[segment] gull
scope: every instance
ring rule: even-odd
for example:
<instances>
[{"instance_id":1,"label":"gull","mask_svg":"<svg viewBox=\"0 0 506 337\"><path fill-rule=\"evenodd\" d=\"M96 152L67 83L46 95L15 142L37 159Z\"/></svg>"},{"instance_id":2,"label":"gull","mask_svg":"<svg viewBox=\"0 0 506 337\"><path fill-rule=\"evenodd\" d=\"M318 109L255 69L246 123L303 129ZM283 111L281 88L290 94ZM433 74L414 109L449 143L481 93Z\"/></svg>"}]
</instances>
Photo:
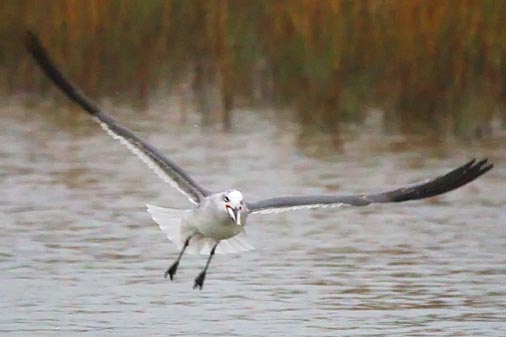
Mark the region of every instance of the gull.
<instances>
[{"instance_id":1,"label":"gull","mask_svg":"<svg viewBox=\"0 0 506 337\"><path fill-rule=\"evenodd\" d=\"M164 276L173 280L181 259L186 250L190 253L208 255L205 266L195 279L194 288L202 289L209 265L215 253L235 253L254 249L246 239L244 229L249 215L275 213L303 209L347 206L365 206L377 203L395 203L432 197L454 190L476 179L492 169L493 165L484 159L478 161L472 160L443 175L419 183L382 192L347 195L322 195L278 197L254 202L245 202L242 192L232 189L214 193L199 185L179 166L152 146L121 125L82 92L59 71L35 35L28 31L24 36L24 44L28 51L42 70L63 93L82 108L111 136L124 145L159 176L162 180L176 188L194 204L191 208L183 210L147 205L147 211L172 243L180 250L176 259L165 272Z\"/></svg>"}]
</instances>

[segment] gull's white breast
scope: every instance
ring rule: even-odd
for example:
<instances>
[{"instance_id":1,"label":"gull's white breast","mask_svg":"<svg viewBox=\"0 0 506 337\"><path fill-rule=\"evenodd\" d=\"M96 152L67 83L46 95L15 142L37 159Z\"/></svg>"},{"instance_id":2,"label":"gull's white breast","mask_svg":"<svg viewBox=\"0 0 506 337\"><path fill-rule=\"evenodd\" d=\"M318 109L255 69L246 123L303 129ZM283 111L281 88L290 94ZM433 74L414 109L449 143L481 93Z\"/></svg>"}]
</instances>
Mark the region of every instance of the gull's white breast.
<instances>
[{"instance_id":1,"label":"gull's white breast","mask_svg":"<svg viewBox=\"0 0 506 337\"><path fill-rule=\"evenodd\" d=\"M211 205L207 205L204 207L200 207L188 212L183 220L186 224L197 229L201 233L205 236L212 238L218 241L228 239L242 232L243 230L243 225L238 225L229 217L227 213L218 211Z\"/></svg>"}]
</instances>

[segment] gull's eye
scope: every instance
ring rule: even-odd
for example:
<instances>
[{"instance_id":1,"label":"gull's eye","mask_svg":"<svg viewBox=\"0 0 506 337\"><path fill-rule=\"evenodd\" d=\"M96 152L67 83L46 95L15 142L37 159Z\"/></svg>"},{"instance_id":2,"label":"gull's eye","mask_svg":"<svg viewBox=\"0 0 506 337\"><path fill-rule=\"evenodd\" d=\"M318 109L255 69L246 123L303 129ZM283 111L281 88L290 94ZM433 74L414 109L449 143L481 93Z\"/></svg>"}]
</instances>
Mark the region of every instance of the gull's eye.
<instances>
[{"instance_id":1,"label":"gull's eye","mask_svg":"<svg viewBox=\"0 0 506 337\"><path fill-rule=\"evenodd\" d=\"M226 194L223 198L223 199L225 202L229 202L230 200L228 196Z\"/></svg>"}]
</instances>

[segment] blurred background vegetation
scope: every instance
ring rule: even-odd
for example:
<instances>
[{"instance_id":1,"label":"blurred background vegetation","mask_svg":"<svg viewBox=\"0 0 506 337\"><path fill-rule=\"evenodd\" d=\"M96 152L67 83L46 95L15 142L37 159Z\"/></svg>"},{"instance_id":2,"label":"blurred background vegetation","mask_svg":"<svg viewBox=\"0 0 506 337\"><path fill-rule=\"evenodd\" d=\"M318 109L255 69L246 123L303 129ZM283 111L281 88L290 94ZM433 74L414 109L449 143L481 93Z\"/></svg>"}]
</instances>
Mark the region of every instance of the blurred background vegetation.
<instances>
[{"instance_id":1,"label":"blurred background vegetation","mask_svg":"<svg viewBox=\"0 0 506 337\"><path fill-rule=\"evenodd\" d=\"M33 30L67 74L93 97L148 104L153 97L173 96L192 103L204 118L217 119L226 127L233 127L234 109L248 107L274 107L280 111L288 111L305 127L336 134L343 124L361 123L370 111L381 111L382 123L390 130L406 134L427 133L472 136L489 136L495 124L504 129L506 89L506 1L476 0L421 1L387 0L340 1L322 0L279 1L265 0L170 0L162 1L122 0L59 0L47 1L25 0L1 0L0 8L0 94L14 98L29 93L49 94L55 92L47 80L38 73L22 48L18 36L26 29Z\"/></svg>"}]
</instances>

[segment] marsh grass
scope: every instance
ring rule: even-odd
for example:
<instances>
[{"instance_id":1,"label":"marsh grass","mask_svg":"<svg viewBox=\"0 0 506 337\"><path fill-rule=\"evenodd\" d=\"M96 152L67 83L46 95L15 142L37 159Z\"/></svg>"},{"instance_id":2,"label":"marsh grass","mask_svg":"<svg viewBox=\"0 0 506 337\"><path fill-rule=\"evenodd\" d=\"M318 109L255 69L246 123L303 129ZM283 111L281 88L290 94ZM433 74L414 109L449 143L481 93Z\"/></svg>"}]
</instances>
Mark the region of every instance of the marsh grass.
<instances>
[{"instance_id":1,"label":"marsh grass","mask_svg":"<svg viewBox=\"0 0 506 337\"><path fill-rule=\"evenodd\" d=\"M27 28L38 34L56 60L90 95L146 102L157 90L167 90L182 96L192 96L197 103L197 109L205 116L219 119L226 127L230 127L234 106L263 104L291 107L302 125L336 133L342 123L361 122L371 107L384 111L384 122L389 128L408 133L432 132L474 135L498 116L504 120L506 57L506 1L477 1L408 1L380 0L358 1L183 0L149 1L57 0L53 1L5 0L0 3L0 89L7 94L26 92L46 92L50 86L39 74L35 74L33 65L23 51L18 36Z\"/></svg>"}]
</instances>

